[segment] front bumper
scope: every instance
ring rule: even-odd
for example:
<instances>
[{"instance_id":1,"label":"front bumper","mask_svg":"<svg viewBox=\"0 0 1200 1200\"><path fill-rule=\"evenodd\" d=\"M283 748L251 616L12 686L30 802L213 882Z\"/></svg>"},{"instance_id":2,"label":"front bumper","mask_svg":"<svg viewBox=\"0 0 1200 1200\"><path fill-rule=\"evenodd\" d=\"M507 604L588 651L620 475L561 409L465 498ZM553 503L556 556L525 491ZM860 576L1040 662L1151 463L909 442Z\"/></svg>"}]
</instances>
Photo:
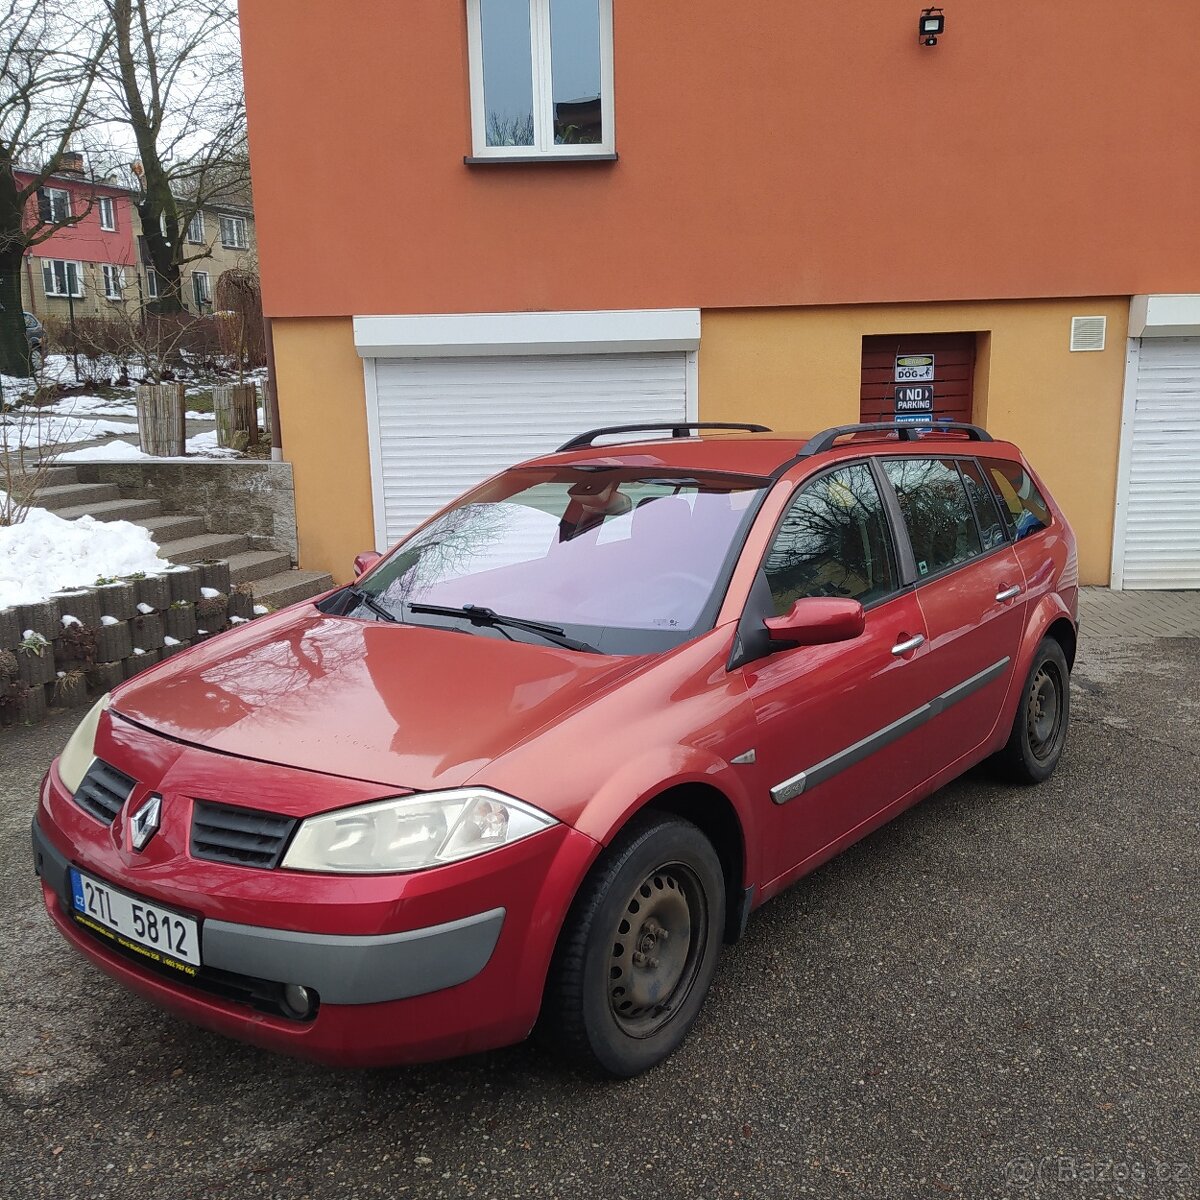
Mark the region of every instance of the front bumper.
<instances>
[{"instance_id":1,"label":"front bumper","mask_svg":"<svg viewBox=\"0 0 1200 1200\"><path fill-rule=\"evenodd\" d=\"M128 853L115 826L109 830L77 806L52 767L43 782L33 833L34 856L48 913L71 946L133 991L197 1024L268 1048L341 1066L374 1066L439 1059L510 1044L527 1036L537 1017L550 957L569 903L600 847L590 838L561 824L487 855L412 875L336 877L201 862L188 856L186 831L165 824L143 856ZM85 927L73 914L68 873L72 865L116 887L192 916L200 922L203 965L195 979L137 958ZM197 776L197 755L207 760L199 772L211 790L233 774L248 795L263 795L268 771L277 795L293 771L187 750L191 777ZM186 826L191 780L178 793L179 764L132 794L127 807L135 809L150 786L164 795L164 812L175 809L177 825ZM286 983L301 984L320 995L315 1017L304 1021L288 1018L271 1001Z\"/></svg>"},{"instance_id":2,"label":"front bumper","mask_svg":"<svg viewBox=\"0 0 1200 1200\"><path fill-rule=\"evenodd\" d=\"M324 1004L355 1005L382 1003L438 991L471 980L484 969L498 942L505 916L503 907L434 926L375 936L319 934L207 919L203 926L204 964L211 970L284 984L298 982L317 992ZM72 915L69 863L44 836L35 817L31 831L36 870L68 916Z\"/></svg>"}]
</instances>

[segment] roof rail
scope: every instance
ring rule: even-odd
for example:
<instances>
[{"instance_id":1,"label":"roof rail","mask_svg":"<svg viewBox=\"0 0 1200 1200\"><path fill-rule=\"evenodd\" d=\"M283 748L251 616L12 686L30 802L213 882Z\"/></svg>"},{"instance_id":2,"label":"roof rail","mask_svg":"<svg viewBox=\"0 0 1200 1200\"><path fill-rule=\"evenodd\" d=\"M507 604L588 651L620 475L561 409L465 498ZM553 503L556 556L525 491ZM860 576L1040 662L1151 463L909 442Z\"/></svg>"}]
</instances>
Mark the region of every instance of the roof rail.
<instances>
[{"instance_id":1,"label":"roof rail","mask_svg":"<svg viewBox=\"0 0 1200 1200\"><path fill-rule=\"evenodd\" d=\"M596 437L637 432L653 432L670 431L673 438L685 438L691 435L691 431L710 429L736 430L758 433L771 432L770 428L759 424L712 422L673 422L652 424L632 424L598 428L576 436L558 448L559 453L593 446Z\"/></svg>"},{"instance_id":2,"label":"roof rail","mask_svg":"<svg viewBox=\"0 0 1200 1200\"><path fill-rule=\"evenodd\" d=\"M806 457L831 449L839 437L858 433L882 431L897 432L900 441L915 441L928 434L935 435L944 431L966 432L969 440L989 442L993 440L990 434L981 427L972 424L940 421L932 418L929 425L895 422L860 423L829 428L811 438L797 453L796 458Z\"/></svg>"}]
</instances>

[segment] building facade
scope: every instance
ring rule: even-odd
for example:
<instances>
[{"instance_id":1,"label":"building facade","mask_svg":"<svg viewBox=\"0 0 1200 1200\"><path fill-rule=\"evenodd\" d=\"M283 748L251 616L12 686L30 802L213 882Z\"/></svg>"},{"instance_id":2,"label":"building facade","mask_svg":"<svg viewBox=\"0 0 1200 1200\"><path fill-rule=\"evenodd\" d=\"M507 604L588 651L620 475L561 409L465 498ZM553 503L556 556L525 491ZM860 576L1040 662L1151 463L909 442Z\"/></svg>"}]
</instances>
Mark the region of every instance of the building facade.
<instances>
[{"instance_id":1,"label":"building facade","mask_svg":"<svg viewBox=\"0 0 1200 1200\"><path fill-rule=\"evenodd\" d=\"M1200 587L1200 220L1200 112L1192 85L1200 6L1176 0L1130 12L1114 0L1067 0L1026 13L996 4L950 8L936 45L918 38L919 8L868 0L847 8L772 1L743 9L717 0L455 0L408 6L370 0L335 13L311 6L294 12L282 43L272 0L242 0L241 13L265 312L272 319L284 454L294 465L303 563L346 577L354 551L390 542L459 490L512 460L551 448L579 429L634 419L754 421L795 431L882 417L969 419L1021 444L1077 528L1084 582ZM297 161L338 162L340 179L360 182L333 214L326 189L296 189Z\"/></svg>"},{"instance_id":2,"label":"building facade","mask_svg":"<svg viewBox=\"0 0 1200 1200\"><path fill-rule=\"evenodd\" d=\"M135 249L137 215L126 189L85 178L81 169L52 176L32 200L50 220L78 217L77 222L58 229L46 240L26 251L22 275L22 296L25 309L41 318L104 317L137 298L138 270ZM19 187L29 182L29 173L14 171Z\"/></svg>"}]
</instances>

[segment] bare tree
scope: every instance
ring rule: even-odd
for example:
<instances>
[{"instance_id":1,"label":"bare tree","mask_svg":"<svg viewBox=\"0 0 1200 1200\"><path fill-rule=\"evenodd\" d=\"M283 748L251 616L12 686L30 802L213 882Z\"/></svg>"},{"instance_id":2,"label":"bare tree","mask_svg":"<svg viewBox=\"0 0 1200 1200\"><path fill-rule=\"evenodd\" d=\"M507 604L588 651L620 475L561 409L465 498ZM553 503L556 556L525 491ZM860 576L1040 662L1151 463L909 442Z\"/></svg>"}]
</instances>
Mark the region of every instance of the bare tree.
<instances>
[{"instance_id":1,"label":"bare tree","mask_svg":"<svg viewBox=\"0 0 1200 1200\"><path fill-rule=\"evenodd\" d=\"M108 46L108 28L90 27L80 21L68 0L0 0L0 373L23 377L30 375L29 348L22 315L21 269L26 250L43 242L60 229L78 223L90 210L90 203L67 213L33 201L63 164L63 157L87 122L87 110L101 57ZM17 168L29 171L18 181Z\"/></svg>"},{"instance_id":2,"label":"bare tree","mask_svg":"<svg viewBox=\"0 0 1200 1200\"><path fill-rule=\"evenodd\" d=\"M185 234L194 215L205 207L249 195L249 172L239 43L234 0L102 0L113 29L112 47L106 63L105 79L133 136L139 157L131 171L148 259L158 278L158 296L150 307L161 313L182 312L181 267L187 262L210 256L211 244L189 247Z\"/></svg>"}]
</instances>

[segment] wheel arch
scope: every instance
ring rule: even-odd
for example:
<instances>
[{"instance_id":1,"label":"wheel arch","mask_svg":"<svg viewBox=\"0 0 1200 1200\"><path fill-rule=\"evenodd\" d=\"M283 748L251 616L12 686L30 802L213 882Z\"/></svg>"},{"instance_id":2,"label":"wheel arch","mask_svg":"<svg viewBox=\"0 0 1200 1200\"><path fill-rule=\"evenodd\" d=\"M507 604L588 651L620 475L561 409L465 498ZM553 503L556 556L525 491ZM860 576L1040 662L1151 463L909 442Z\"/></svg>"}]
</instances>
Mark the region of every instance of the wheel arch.
<instances>
[{"instance_id":1,"label":"wheel arch","mask_svg":"<svg viewBox=\"0 0 1200 1200\"><path fill-rule=\"evenodd\" d=\"M1077 647L1077 632L1075 627L1067 617L1057 617L1046 630L1044 635L1058 641L1066 658L1069 669L1073 669Z\"/></svg>"},{"instance_id":2,"label":"wheel arch","mask_svg":"<svg viewBox=\"0 0 1200 1200\"><path fill-rule=\"evenodd\" d=\"M735 942L743 932L752 897L752 890L748 892L746 881L746 834L735 806L721 790L708 783L690 782L670 787L649 799L634 815L657 812L674 815L691 822L701 830L712 845L721 864L726 886L725 942Z\"/></svg>"}]
</instances>

